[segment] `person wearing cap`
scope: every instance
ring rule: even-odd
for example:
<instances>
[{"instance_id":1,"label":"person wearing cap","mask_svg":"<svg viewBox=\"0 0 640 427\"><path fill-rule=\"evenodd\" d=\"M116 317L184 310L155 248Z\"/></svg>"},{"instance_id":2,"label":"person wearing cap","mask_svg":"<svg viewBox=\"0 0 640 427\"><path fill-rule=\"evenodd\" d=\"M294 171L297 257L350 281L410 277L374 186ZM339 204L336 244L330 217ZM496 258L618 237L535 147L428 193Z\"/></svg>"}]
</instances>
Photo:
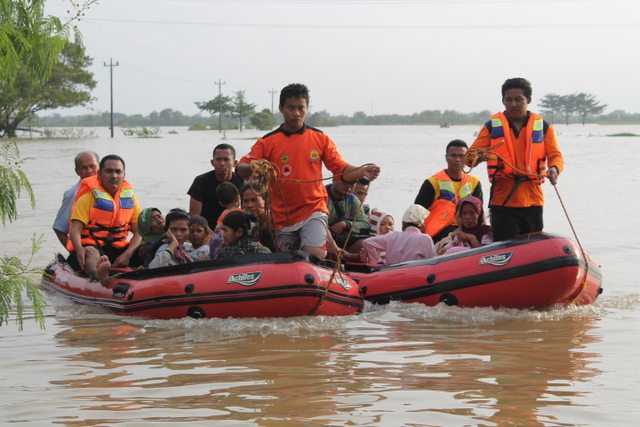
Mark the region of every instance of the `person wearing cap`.
<instances>
[{"instance_id":1,"label":"person wearing cap","mask_svg":"<svg viewBox=\"0 0 640 427\"><path fill-rule=\"evenodd\" d=\"M459 202L456 209L456 216L459 227L436 244L436 254L441 255L447 253L457 252L485 245L493 242L492 231L490 226L485 223L484 214L481 200L473 196L468 196Z\"/></svg>"},{"instance_id":2,"label":"person wearing cap","mask_svg":"<svg viewBox=\"0 0 640 427\"><path fill-rule=\"evenodd\" d=\"M485 123L465 157L466 164L472 168L482 161L487 161L487 172L491 185L489 205L493 233L495 241L507 240L519 235L542 231L544 198L542 186L546 177L555 186L563 169L563 156L558 145L553 127L539 115L527 109L532 98L532 88L530 82L523 78L511 78L504 82L501 89L502 99L505 111L492 115L490 120Z\"/></svg>"},{"instance_id":3,"label":"person wearing cap","mask_svg":"<svg viewBox=\"0 0 640 427\"><path fill-rule=\"evenodd\" d=\"M393 231L383 235L372 237L363 241L363 248L361 252L362 261L370 265L377 265L382 262L386 265L415 260L432 258L436 255L433 242L430 236L425 234L421 231L427 211L423 206L415 204L409 207L404 213L402 220L402 231ZM380 257L380 253L385 253L385 258L383 262Z\"/></svg>"},{"instance_id":4,"label":"person wearing cap","mask_svg":"<svg viewBox=\"0 0 640 427\"><path fill-rule=\"evenodd\" d=\"M423 231L431 236L436 243L457 228L455 213L456 206L459 200L469 195L473 195L482 200L482 189L481 184L477 177L467 174L463 171L464 165L464 160L468 147L464 141L458 139L448 142L445 151L445 156L447 167L424 181L414 202L430 210L425 220Z\"/></svg>"}]
</instances>

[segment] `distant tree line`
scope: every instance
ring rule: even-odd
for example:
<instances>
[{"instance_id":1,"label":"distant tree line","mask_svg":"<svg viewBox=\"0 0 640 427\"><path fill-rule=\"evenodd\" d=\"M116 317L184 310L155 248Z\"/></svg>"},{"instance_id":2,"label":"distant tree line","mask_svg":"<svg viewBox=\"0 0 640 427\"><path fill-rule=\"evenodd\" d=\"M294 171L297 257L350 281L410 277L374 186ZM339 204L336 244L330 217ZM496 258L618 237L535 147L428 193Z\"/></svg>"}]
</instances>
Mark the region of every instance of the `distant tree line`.
<instances>
[{"instance_id":1,"label":"distant tree line","mask_svg":"<svg viewBox=\"0 0 640 427\"><path fill-rule=\"evenodd\" d=\"M541 98L539 105L542 113L552 122L558 122L561 120L566 124L573 122L579 122L584 125L587 121L589 117L593 117L601 114L608 105L602 104L597 100L596 96L588 93L581 92L567 95L548 94Z\"/></svg>"},{"instance_id":2,"label":"distant tree line","mask_svg":"<svg viewBox=\"0 0 640 427\"><path fill-rule=\"evenodd\" d=\"M239 91L234 98L219 96L211 100L197 103L202 111L210 113L210 117L201 114L185 115L179 111L168 108L145 115L140 114L128 115L115 113L115 123L122 127L161 126L199 126L204 129L218 129L220 115L222 111L221 121L222 129L238 129L248 124L256 129L269 130L276 126L282 119L280 113L271 114L269 108L255 113L255 105L246 101L243 91ZM348 125L477 125L485 122L490 116L491 112L487 110L476 112L464 113L453 110L426 110L409 115L393 114L367 115L363 110L350 115L333 115L326 110L309 113L307 121L309 125L321 128ZM565 95L548 94L541 98L538 107L548 121L554 123L640 124L640 113L631 113L621 110L615 110L603 115L606 105L602 104L592 95L584 93ZM34 118L31 125L48 127L59 126L75 127L88 126L108 126L110 115L106 112L94 114L71 116L62 116L58 114Z\"/></svg>"}]
</instances>

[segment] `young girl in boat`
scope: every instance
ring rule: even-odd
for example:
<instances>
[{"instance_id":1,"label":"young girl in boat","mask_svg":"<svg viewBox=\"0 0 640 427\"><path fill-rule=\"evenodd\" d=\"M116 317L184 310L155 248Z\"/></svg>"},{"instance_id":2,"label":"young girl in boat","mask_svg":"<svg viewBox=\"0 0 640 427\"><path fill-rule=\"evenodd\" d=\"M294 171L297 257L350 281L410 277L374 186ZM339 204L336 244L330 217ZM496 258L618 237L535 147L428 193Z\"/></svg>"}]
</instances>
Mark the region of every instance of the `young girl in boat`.
<instances>
[{"instance_id":1,"label":"young girl in boat","mask_svg":"<svg viewBox=\"0 0 640 427\"><path fill-rule=\"evenodd\" d=\"M216 259L227 259L242 255L260 253L267 254L272 252L270 250L251 238L249 232L251 227L249 216L243 212L239 211L233 211L224 217L221 227L223 239L222 247L218 253Z\"/></svg>"},{"instance_id":2,"label":"young girl in boat","mask_svg":"<svg viewBox=\"0 0 640 427\"><path fill-rule=\"evenodd\" d=\"M212 237L213 232L208 225L208 221L203 217L199 215L192 215L189 221L189 242L185 242L185 248L189 243L191 246L191 256L194 261L203 261L209 259L210 251L209 243Z\"/></svg>"},{"instance_id":3,"label":"young girl in boat","mask_svg":"<svg viewBox=\"0 0 640 427\"><path fill-rule=\"evenodd\" d=\"M446 237L438 242L436 246L436 253L439 255L448 254L462 251L488 244L493 242L491 227L485 224L482 202L480 199L474 196L467 196L458 202L456 209L456 218L459 225L457 229L452 232Z\"/></svg>"}]
</instances>

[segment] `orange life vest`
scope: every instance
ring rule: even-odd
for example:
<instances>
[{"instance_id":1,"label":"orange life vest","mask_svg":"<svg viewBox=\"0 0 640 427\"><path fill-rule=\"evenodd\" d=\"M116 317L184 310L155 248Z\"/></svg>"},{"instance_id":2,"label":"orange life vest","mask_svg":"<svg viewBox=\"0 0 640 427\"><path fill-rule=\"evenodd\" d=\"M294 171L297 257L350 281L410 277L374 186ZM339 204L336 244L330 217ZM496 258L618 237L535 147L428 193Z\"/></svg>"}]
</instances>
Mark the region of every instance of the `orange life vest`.
<instances>
[{"instance_id":1,"label":"orange life vest","mask_svg":"<svg viewBox=\"0 0 640 427\"><path fill-rule=\"evenodd\" d=\"M472 194L479 182L476 177L463 173L462 178L457 193L455 189L454 182L444 170L442 170L432 177L437 181L437 190L439 193L436 199L429 208L429 213L425 218L423 228L423 232L434 237L443 230L447 226L456 224L456 220L455 216L457 203L462 199Z\"/></svg>"},{"instance_id":2,"label":"orange life vest","mask_svg":"<svg viewBox=\"0 0 640 427\"><path fill-rule=\"evenodd\" d=\"M134 213L135 203L133 187L125 180L122 184L113 198L103 187L96 175L82 180L76 195L76 200L87 193L92 192L94 202L89 213L89 223L84 226L81 233L81 242L83 246L96 246L100 247L109 246L117 248L126 248L129 243L130 224ZM68 250L73 252L73 243L68 238Z\"/></svg>"},{"instance_id":3,"label":"orange life vest","mask_svg":"<svg viewBox=\"0 0 640 427\"><path fill-rule=\"evenodd\" d=\"M546 170L546 154L544 142L544 122L542 116L531 112L524 131L526 136L525 157L525 171L514 171L512 166L516 166L515 150L514 143L508 121L504 113L500 112L491 116L491 146L496 155L490 155L487 161L487 169L490 183L493 183L496 178L507 177L511 178L522 177L542 184Z\"/></svg>"}]
</instances>

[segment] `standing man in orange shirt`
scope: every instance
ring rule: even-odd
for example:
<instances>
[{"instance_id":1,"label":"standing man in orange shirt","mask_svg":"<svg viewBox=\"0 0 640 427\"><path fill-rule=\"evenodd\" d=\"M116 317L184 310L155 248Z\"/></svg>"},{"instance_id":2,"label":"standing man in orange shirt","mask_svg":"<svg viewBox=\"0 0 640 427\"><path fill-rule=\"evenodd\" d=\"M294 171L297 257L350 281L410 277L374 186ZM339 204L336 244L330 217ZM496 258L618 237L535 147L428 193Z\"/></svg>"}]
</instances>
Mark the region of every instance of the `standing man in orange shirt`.
<instances>
[{"instance_id":1,"label":"standing man in orange shirt","mask_svg":"<svg viewBox=\"0 0 640 427\"><path fill-rule=\"evenodd\" d=\"M321 258L326 257L327 227L327 193L322 181L322 164L334 175L340 175L343 181L352 183L363 177L373 180L378 176L380 169L376 164L367 164L359 167L350 165L344 160L331 139L321 131L305 124L309 103L309 93L307 87L301 84L290 84L282 89L280 96L279 109L285 121L277 129L257 140L248 154L241 159L236 172L245 179L251 175L250 161L265 159L272 163L277 170L278 176L276 183L270 189L271 207L276 235L276 249L280 251L293 251L300 248L309 254Z\"/></svg>"},{"instance_id":2,"label":"standing man in orange shirt","mask_svg":"<svg viewBox=\"0 0 640 427\"><path fill-rule=\"evenodd\" d=\"M512 78L505 81L502 87L502 101L506 111L494 114L481 130L477 138L466 155L465 161L468 166L473 166L482 161L487 161L487 168L491 187L489 204L494 241L506 240L521 234L543 231L543 208L544 200L542 185L546 176L552 185L556 185L559 175L563 168L563 157L558 145L553 127L543 120L542 116L527 110L533 93L530 82L523 78Z\"/></svg>"}]
</instances>

